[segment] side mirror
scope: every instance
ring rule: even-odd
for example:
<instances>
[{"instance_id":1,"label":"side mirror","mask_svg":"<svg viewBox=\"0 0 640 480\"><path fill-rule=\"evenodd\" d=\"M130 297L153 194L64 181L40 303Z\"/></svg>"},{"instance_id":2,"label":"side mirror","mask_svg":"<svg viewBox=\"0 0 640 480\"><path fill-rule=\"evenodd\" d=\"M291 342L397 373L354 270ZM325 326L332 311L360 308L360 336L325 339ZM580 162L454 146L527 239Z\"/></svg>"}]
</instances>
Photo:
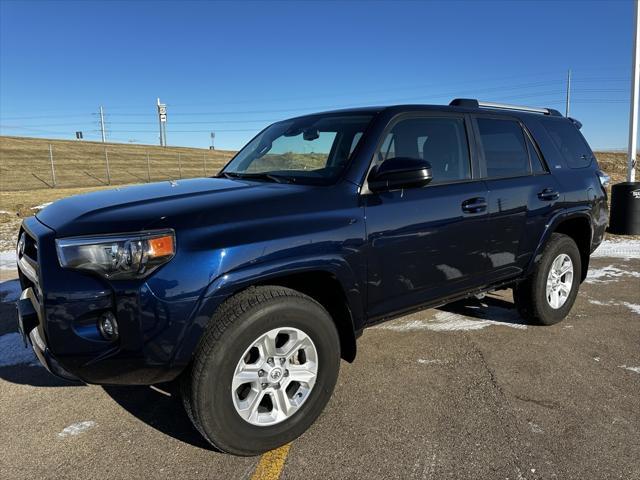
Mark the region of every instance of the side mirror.
<instances>
[{"instance_id":1,"label":"side mirror","mask_svg":"<svg viewBox=\"0 0 640 480\"><path fill-rule=\"evenodd\" d=\"M428 184L432 179L431 165L428 161L420 159L405 157L394 157L386 160L369 174L368 181L368 187L373 192L379 192L397 189L422 187Z\"/></svg>"}]
</instances>

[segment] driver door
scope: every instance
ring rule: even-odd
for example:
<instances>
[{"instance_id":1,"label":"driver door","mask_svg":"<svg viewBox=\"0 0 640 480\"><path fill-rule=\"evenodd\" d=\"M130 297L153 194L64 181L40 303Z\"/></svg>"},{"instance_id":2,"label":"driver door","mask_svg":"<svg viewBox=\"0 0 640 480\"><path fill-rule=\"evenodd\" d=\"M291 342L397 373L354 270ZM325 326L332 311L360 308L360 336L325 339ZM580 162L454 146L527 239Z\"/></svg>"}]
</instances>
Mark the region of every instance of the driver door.
<instances>
[{"instance_id":1,"label":"driver door","mask_svg":"<svg viewBox=\"0 0 640 480\"><path fill-rule=\"evenodd\" d=\"M484 182L476 178L477 169L473 167L474 155L468 137L469 119L463 115L437 114L404 116L392 121L379 147L373 167L382 162L393 162L395 158L422 158L431 163L433 179L427 186L371 193L364 195L367 233L368 293L368 316L374 320L440 299L481 284L484 280L486 243L488 237L487 212L487 189Z\"/></svg>"}]
</instances>

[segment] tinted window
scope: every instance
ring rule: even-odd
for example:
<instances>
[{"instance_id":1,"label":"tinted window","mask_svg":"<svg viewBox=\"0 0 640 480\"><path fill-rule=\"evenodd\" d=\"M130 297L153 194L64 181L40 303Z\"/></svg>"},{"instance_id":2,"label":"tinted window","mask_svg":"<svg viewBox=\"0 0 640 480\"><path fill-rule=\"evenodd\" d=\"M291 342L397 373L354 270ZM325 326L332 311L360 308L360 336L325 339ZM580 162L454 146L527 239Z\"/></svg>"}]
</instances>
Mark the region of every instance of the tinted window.
<instances>
[{"instance_id":1,"label":"tinted window","mask_svg":"<svg viewBox=\"0 0 640 480\"><path fill-rule=\"evenodd\" d=\"M570 121L558 119L559 120L549 120L541 122L551 137L554 143L561 153L570 168L581 168L591 165L592 155L590 149L576 127Z\"/></svg>"},{"instance_id":2,"label":"tinted window","mask_svg":"<svg viewBox=\"0 0 640 480\"><path fill-rule=\"evenodd\" d=\"M431 183L439 183L470 179L471 175L467 138L463 118L415 118L402 120L396 124L384 140L377 157L377 163L384 161L392 161L398 157L422 158L431 163L433 179Z\"/></svg>"},{"instance_id":3,"label":"tinted window","mask_svg":"<svg viewBox=\"0 0 640 480\"><path fill-rule=\"evenodd\" d=\"M362 132L356 132L353 136L353 137L349 151L349 155L351 155L355 149L359 142L363 134Z\"/></svg>"},{"instance_id":4,"label":"tinted window","mask_svg":"<svg viewBox=\"0 0 640 480\"><path fill-rule=\"evenodd\" d=\"M225 169L223 173L231 176L255 178L261 174L268 174L272 177L280 177L289 178L301 183L318 183L323 184L333 182L347 165L353 152L372 118L371 115L331 114L323 114L297 118L273 124L263 131L238 153Z\"/></svg>"},{"instance_id":5,"label":"tinted window","mask_svg":"<svg viewBox=\"0 0 640 480\"><path fill-rule=\"evenodd\" d=\"M478 118L477 120L487 171L487 176L496 178L520 176L529 174L530 170L528 154L526 146L524 133L518 123L511 120L484 118Z\"/></svg>"},{"instance_id":6,"label":"tinted window","mask_svg":"<svg viewBox=\"0 0 640 480\"><path fill-rule=\"evenodd\" d=\"M526 136L527 145L531 161L531 166L533 173L538 174L542 173L546 173L546 169L544 165L543 161L539 154L537 148L533 144L530 138Z\"/></svg>"}]
</instances>

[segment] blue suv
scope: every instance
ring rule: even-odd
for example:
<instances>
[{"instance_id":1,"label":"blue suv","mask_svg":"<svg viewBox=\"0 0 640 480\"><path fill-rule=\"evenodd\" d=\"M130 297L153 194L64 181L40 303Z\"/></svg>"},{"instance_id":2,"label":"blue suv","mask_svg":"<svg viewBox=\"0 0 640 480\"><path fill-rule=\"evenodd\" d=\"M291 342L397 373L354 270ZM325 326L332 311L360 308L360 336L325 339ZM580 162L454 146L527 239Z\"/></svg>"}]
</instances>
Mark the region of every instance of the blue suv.
<instances>
[{"instance_id":1,"label":"blue suv","mask_svg":"<svg viewBox=\"0 0 640 480\"><path fill-rule=\"evenodd\" d=\"M216 177L154 183L80 195L56 202L22 223L18 246L19 275L23 290L18 305L19 328L42 362L54 375L95 384L151 384L178 380L187 413L203 436L220 450L239 455L255 455L291 441L307 429L322 411L336 384L341 359L354 361L357 339L364 328L407 313L498 289L513 289L516 306L525 320L548 325L562 320L570 311L588 268L590 255L603 239L608 222L606 180L575 120L561 116L557 111L458 99L447 106L411 105L355 109L308 115L275 123L258 134Z\"/></svg>"}]
</instances>

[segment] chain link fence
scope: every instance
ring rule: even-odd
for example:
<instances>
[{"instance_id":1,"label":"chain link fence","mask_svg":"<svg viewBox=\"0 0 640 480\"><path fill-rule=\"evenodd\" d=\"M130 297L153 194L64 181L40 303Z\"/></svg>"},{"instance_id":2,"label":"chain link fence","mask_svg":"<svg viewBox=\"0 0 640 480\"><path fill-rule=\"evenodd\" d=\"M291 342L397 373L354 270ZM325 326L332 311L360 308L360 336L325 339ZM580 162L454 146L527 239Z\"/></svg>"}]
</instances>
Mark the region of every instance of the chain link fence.
<instances>
[{"instance_id":1,"label":"chain link fence","mask_svg":"<svg viewBox=\"0 0 640 480\"><path fill-rule=\"evenodd\" d=\"M137 145L104 144L89 142L53 141L13 137L0 137L0 191L30 190L48 188L88 187L150 182L215 175L232 156L235 152L175 147L161 147Z\"/></svg>"}]
</instances>

